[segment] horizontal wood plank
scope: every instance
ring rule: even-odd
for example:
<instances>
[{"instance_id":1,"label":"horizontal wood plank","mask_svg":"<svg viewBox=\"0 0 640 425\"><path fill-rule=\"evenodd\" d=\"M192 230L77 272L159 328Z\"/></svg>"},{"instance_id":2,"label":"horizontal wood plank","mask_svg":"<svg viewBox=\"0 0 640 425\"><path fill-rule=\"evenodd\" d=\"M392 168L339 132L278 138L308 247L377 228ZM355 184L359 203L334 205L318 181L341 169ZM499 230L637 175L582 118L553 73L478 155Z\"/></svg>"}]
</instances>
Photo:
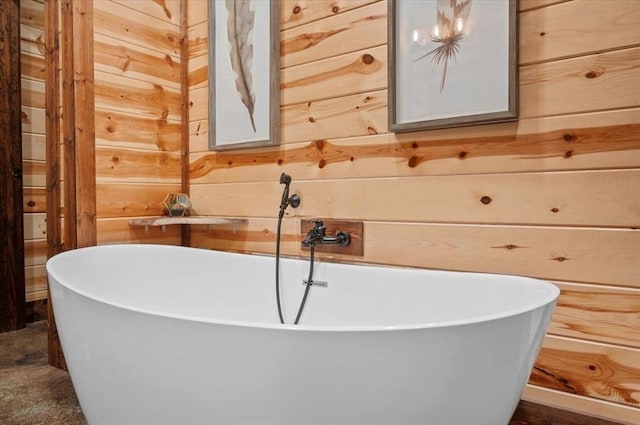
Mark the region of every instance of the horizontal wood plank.
<instances>
[{"instance_id":1,"label":"horizontal wood plank","mask_svg":"<svg viewBox=\"0 0 640 425\"><path fill-rule=\"evenodd\" d=\"M171 152L180 152L180 123L161 118L153 118L129 114L117 111L104 110L97 108L95 117L96 125L96 144L104 146Z\"/></svg>"},{"instance_id":2,"label":"horizontal wood plank","mask_svg":"<svg viewBox=\"0 0 640 425\"><path fill-rule=\"evenodd\" d=\"M28 133L22 132L22 154L23 160L28 160L45 161L46 157L45 151L46 147L46 138L44 134L38 134Z\"/></svg>"},{"instance_id":3,"label":"horizontal wood plank","mask_svg":"<svg viewBox=\"0 0 640 425\"><path fill-rule=\"evenodd\" d=\"M556 4L572 1L574 0L519 0L518 4L520 12L550 6Z\"/></svg>"},{"instance_id":4,"label":"horizontal wood plank","mask_svg":"<svg viewBox=\"0 0 640 425\"><path fill-rule=\"evenodd\" d=\"M21 73L23 80L28 79L35 80L44 81L45 73L45 66L44 57L40 55L33 54L22 52L20 56L21 62Z\"/></svg>"},{"instance_id":5,"label":"horizontal wood plank","mask_svg":"<svg viewBox=\"0 0 640 425\"><path fill-rule=\"evenodd\" d=\"M339 15L353 9L361 7L378 1L380 0L282 0L280 12L281 13L280 22L280 29L284 30L326 18Z\"/></svg>"},{"instance_id":6,"label":"horizontal wood plank","mask_svg":"<svg viewBox=\"0 0 640 425\"><path fill-rule=\"evenodd\" d=\"M116 148L101 146L96 146L96 183L134 183L179 183L181 174L181 153L161 152Z\"/></svg>"},{"instance_id":7,"label":"horizontal wood plank","mask_svg":"<svg viewBox=\"0 0 640 425\"><path fill-rule=\"evenodd\" d=\"M203 120L208 119L208 115L209 109L208 105L209 97L209 93L208 86L204 85L193 89L189 91L189 120Z\"/></svg>"},{"instance_id":8,"label":"horizontal wood plank","mask_svg":"<svg viewBox=\"0 0 640 425\"><path fill-rule=\"evenodd\" d=\"M188 0L187 4L188 26L191 27L197 24L207 21L208 17L208 0Z\"/></svg>"},{"instance_id":9,"label":"horizontal wood plank","mask_svg":"<svg viewBox=\"0 0 640 425\"><path fill-rule=\"evenodd\" d=\"M44 265L39 265L37 266L29 266L25 267L25 284L26 298L27 302L39 299L46 298L46 295L43 298L42 293L46 294L47 289L47 273Z\"/></svg>"},{"instance_id":10,"label":"horizontal wood plank","mask_svg":"<svg viewBox=\"0 0 640 425\"><path fill-rule=\"evenodd\" d=\"M530 383L572 394L586 396L640 408L640 393L638 389L638 376L640 376L640 350L601 344L596 344L565 338L549 336L545 339L531 376Z\"/></svg>"},{"instance_id":11,"label":"horizontal wood plank","mask_svg":"<svg viewBox=\"0 0 640 425\"><path fill-rule=\"evenodd\" d=\"M22 132L27 133L45 134L45 112L43 108L39 108L27 106L22 106Z\"/></svg>"},{"instance_id":12,"label":"horizontal wood plank","mask_svg":"<svg viewBox=\"0 0 640 425\"><path fill-rule=\"evenodd\" d=\"M543 7L520 14L519 28L520 34L520 63L524 64L550 60L633 46L640 44L640 2L624 0L603 1L583 0L576 0L549 7Z\"/></svg>"},{"instance_id":13,"label":"horizontal wood plank","mask_svg":"<svg viewBox=\"0 0 640 425\"><path fill-rule=\"evenodd\" d=\"M46 212L46 187L25 187L23 190L23 211L26 213L39 213Z\"/></svg>"},{"instance_id":14,"label":"horizontal wood plank","mask_svg":"<svg viewBox=\"0 0 640 425\"><path fill-rule=\"evenodd\" d=\"M194 183L261 181L271 181L284 170L296 179L318 179L415 176L559 170L600 169L640 166L640 126L636 125L640 117L640 109L627 110L528 120L460 129L454 133L444 130L417 133L373 135L346 139L316 139L312 142L289 144L275 148L217 153L206 151L207 130L204 120L190 124L190 133L193 143L190 161L191 178ZM317 137L324 136L321 125L318 129Z\"/></svg>"},{"instance_id":15,"label":"horizontal wood plank","mask_svg":"<svg viewBox=\"0 0 640 425\"><path fill-rule=\"evenodd\" d=\"M95 1L94 6L94 29L95 33L109 36L121 40L127 41L162 53L171 55L174 59L179 60L180 54L180 34L179 27L172 23L146 15L121 4L110 1Z\"/></svg>"},{"instance_id":16,"label":"horizontal wood plank","mask_svg":"<svg viewBox=\"0 0 640 425\"><path fill-rule=\"evenodd\" d=\"M23 186L28 187L46 187L46 163L42 161L37 161L23 160L22 164L23 182Z\"/></svg>"},{"instance_id":17,"label":"horizontal wood plank","mask_svg":"<svg viewBox=\"0 0 640 425\"><path fill-rule=\"evenodd\" d=\"M283 106L377 90L387 87L387 50L385 45L343 55L320 61L284 69L281 73L281 105Z\"/></svg>"},{"instance_id":18,"label":"horizontal wood plank","mask_svg":"<svg viewBox=\"0 0 640 425\"><path fill-rule=\"evenodd\" d=\"M29 266L44 265L47 260L47 243L46 239L34 239L30 240L26 240L24 245L25 259L25 266Z\"/></svg>"},{"instance_id":19,"label":"horizontal wood plank","mask_svg":"<svg viewBox=\"0 0 640 425\"><path fill-rule=\"evenodd\" d=\"M21 101L23 106L45 109L45 85L43 81L22 78L21 83Z\"/></svg>"},{"instance_id":20,"label":"horizontal wood plank","mask_svg":"<svg viewBox=\"0 0 640 425\"><path fill-rule=\"evenodd\" d=\"M623 425L637 425L640 421L640 409L634 407L592 398L571 394L529 384L525 388L523 395L523 400L529 401L579 413L595 418L599 418L605 420L616 421Z\"/></svg>"},{"instance_id":21,"label":"horizontal wood plank","mask_svg":"<svg viewBox=\"0 0 640 425\"><path fill-rule=\"evenodd\" d=\"M208 51L208 21L203 21L188 28L188 57L191 58L206 55Z\"/></svg>"},{"instance_id":22,"label":"horizontal wood plank","mask_svg":"<svg viewBox=\"0 0 640 425\"><path fill-rule=\"evenodd\" d=\"M189 69L188 80L189 92L195 89L204 87L208 87L208 55L202 55L189 59Z\"/></svg>"},{"instance_id":23,"label":"horizontal wood plank","mask_svg":"<svg viewBox=\"0 0 640 425\"><path fill-rule=\"evenodd\" d=\"M640 231L572 228L460 225L375 222L364 221L364 253L363 262L369 263L451 270L521 275L553 280L577 281L640 288L640 271L637 266L640 261L640 252L634 248L640 245ZM216 230L204 235L197 229L192 230L192 245L199 247L246 252L274 253L276 219L250 218L247 229L234 234L230 231ZM298 218L283 221L282 251L284 255L303 256L300 246ZM272 216L277 216L277 205Z\"/></svg>"},{"instance_id":24,"label":"horizontal wood plank","mask_svg":"<svg viewBox=\"0 0 640 425\"><path fill-rule=\"evenodd\" d=\"M103 219L97 219L97 233L99 245L123 243L165 244L170 245L181 245L181 231L180 226L167 226L163 229L159 228L150 228L147 233L143 227L129 226L129 219L125 218Z\"/></svg>"},{"instance_id":25,"label":"horizontal wood plank","mask_svg":"<svg viewBox=\"0 0 640 425\"><path fill-rule=\"evenodd\" d=\"M110 74L100 71L95 71L95 109L103 109L140 115L156 119L166 119L179 122L180 118L181 98L179 90L156 84Z\"/></svg>"},{"instance_id":26,"label":"horizontal wood plank","mask_svg":"<svg viewBox=\"0 0 640 425\"><path fill-rule=\"evenodd\" d=\"M180 26L180 4L182 0L165 0L143 1L117 0L112 0L114 2L130 8L134 11L139 12L166 22L170 22L176 26ZM199 1L197 0L188 0L189 3L193 1Z\"/></svg>"},{"instance_id":27,"label":"horizontal wood plank","mask_svg":"<svg viewBox=\"0 0 640 425\"><path fill-rule=\"evenodd\" d=\"M329 20L325 19L317 21L285 31L281 34L281 68L308 63L351 52L369 48L373 46L387 44L387 7L386 2L378 2L342 13L335 14L335 18Z\"/></svg>"},{"instance_id":28,"label":"horizontal wood plank","mask_svg":"<svg viewBox=\"0 0 640 425\"><path fill-rule=\"evenodd\" d=\"M617 171L594 171L562 173L520 173L509 175L493 174L470 176L437 176L373 179L358 179L299 181L292 183L292 191L301 195L302 203L293 213L297 216L319 216L353 220L364 219L386 221L494 224L605 226L640 228L640 194L632 190L640 181L640 170L621 170ZM275 182L201 185L192 185L192 200L206 211L214 211L217 205L226 204L226 212L234 216L268 216L281 191L280 185Z\"/></svg>"},{"instance_id":29,"label":"horizontal wood plank","mask_svg":"<svg viewBox=\"0 0 640 425\"><path fill-rule=\"evenodd\" d=\"M46 238L46 213L30 213L28 214L24 214L24 237L25 241L29 240L38 239L42 239Z\"/></svg>"},{"instance_id":30,"label":"horizontal wood plank","mask_svg":"<svg viewBox=\"0 0 640 425\"><path fill-rule=\"evenodd\" d=\"M640 78L640 48L627 49L520 67L520 114L521 118L565 114L621 108L630 108L640 105L640 85L636 83Z\"/></svg>"},{"instance_id":31,"label":"horizontal wood plank","mask_svg":"<svg viewBox=\"0 0 640 425\"><path fill-rule=\"evenodd\" d=\"M387 90L376 91L318 101L292 105L281 108L282 130L282 143L288 143L302 141L351 137L365 135L373 135L387 132L388 119L387 114Z\"/></svg>"},{"instance_id":32,"label":"horizontal wood plank","mask_svg":"<svg viewBox=\"0 0 640 425\"><path fill-rule=\"evenodd\" d=\"M552 334L580 339L616 344L621 344L640 349L640 295L640 291L636 289L608 287L604 286L573 283L557 282L561 289L561 293L548 331Z\"/></svg>"},{"instance_id":33,"label":"horizontal wood plank","mask_svg":"<svg viewBox=\"0 0 640 425\"><path fill-rule=\"evenodd\" d=\"M180 192L181 188L180 183L168 184L124 184L110 183L108 184L97 184L96 190L97 196L97 212L98 218L134 217L154 215L162 215L163 211L163 201L167 194Z\"/></svg>"},{"instance_id":34,"label":"horizontal wood plank","mask_svg":"<svg viewBox=\"0 0 640 425\"><path fill-rule=\"evenodd\" d=\"M43 3L35 0L20 0L20 24L26 25L37 28L44 28L45 22L44 7Z\"/></svg>"},{"instance_id":35,"label":"horizontal wood plank","mask_svg":"<svg viewBox=\"0 0 640 425\"><path fill-rule=\"evenodd\" d=\"M172 56L109 37L99 34L95 34L95 70L127 77L180 90L180 62Z\"/></svg>"},{"instance_id":36,"label":"horizontal wood plank","mask_svg":"<svg viewBox=\"0 0 640 425\"><path fill-rule=\"evenodd\" d=\"M45 45L44 40L45 38L43 28L37 28L26 25L20 25L20 36L21 42L20 46L21 52L36 55L44 56L45 52Z\"/></svg>"}]
</instances>

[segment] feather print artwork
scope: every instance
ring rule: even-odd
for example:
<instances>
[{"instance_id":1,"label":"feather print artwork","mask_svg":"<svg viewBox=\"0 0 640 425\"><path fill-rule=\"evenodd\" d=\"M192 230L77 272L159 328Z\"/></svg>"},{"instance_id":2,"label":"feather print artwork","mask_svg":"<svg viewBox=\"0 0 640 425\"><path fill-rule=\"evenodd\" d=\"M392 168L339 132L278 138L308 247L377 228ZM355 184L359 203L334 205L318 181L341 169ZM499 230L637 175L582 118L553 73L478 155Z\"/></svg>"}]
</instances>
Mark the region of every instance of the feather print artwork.
<instances>
[{"instance_id":1,"label":"feather print artwork","mask_svg":"<svg viewBox=\"0 0 640 425\"><path fill-rule=\"evenodd\" d=\"M441 93L444 89L446 79L448 60L455 57L460 51L460 46L464 33L471 6L471 0L437 0L437 10L436 25L430 35L432 41L440 44L439 46L414 60L416 62L429 56L433 55L431 59L435 64L443 64L443 73L440 88Z\"/></svg>"},{"instance_id":2,"label":"feather print artwork","mask_svg":"<svg viewBox=\"0 0 640 425\"><path fill-rule=\"evenodd\" d=\"M236 89L241 100L247 109L254 133L256 129L254 119L255 93L253 87L252 66L253 68L253 42L252 38L254 26L254 18L255 12L252 6L253 0L225 0L226 8L228 12L227 27L227 35L230 46L230 58L231 64L235 77L235 83Z\"/></svg>"}]
</instances>

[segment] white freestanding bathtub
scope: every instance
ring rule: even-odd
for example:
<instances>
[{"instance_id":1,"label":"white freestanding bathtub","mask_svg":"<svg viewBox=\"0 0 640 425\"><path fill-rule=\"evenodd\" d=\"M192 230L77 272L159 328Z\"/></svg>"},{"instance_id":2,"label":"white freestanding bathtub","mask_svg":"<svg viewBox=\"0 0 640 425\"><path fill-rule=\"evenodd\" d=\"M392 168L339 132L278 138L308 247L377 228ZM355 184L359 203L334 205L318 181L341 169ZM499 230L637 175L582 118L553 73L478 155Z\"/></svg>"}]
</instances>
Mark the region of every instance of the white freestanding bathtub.
<instances>
[{"instance_id":1,"label":"white freestanding bathtub","mask_svg":"<svg viewBox=\"0 0 640 425\"><path fill-rule=\"evenodd\" d=\"M168 246L146 245L115 245L78 249L57 255L47 262L53 306L64 353L83 410L90 424L316 425L500 425L507 424L518 402L538 352L559 293L555 285L534 279L501 275L448 272L316 262L314 281L328 281L328 287L312 286L299 326L278 323L274 284L275 258ZM284 312L289 322L294 319L308 273L308 261L284 259L280 268Z\"/></svg>"}]
</instances>

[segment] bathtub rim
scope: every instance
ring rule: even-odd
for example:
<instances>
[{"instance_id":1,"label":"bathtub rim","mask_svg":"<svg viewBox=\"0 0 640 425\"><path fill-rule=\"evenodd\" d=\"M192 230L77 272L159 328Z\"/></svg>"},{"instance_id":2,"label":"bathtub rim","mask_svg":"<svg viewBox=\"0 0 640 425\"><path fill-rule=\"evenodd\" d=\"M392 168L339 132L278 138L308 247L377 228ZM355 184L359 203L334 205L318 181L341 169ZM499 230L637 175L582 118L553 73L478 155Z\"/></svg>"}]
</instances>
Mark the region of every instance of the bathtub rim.
<instances>
[{"instance_id":1,"label":"bathtub rim","mask_svg":"<svg viewBox=\"0 0 640 425\"><path fill-rule=\"evenodd\" d=\"M109 301L69 284L66 280L60 278L52 268L59 261L79 250L85 251L96 250L110 250L124 247L131 248L180 250L184 251L193 250L204 252L208 251L232 254L273 258L269 255L249 253L241 253L183 246L160 244L111 244L77 248L59 253L48 259L45 266L48 277L63 287L83 297L93 301L128 311L160 317L195 322L229 326L235 326L279 330L326 332L366 332L389 331L405 331L454 327L484 323L516 316L533 311L549 305L555 305L560 295L560 290L558 286L546 280L518 275L434 269L363 263L334 262L339 264L370 267L397 268L401 269L433 271L469 275L510 277L531 282L549 288L549 294L537 302L528 304L524 307L506 310L502 312L475 317L471 319L450 320L446 321L418 323L407 325L401 325L337 326L307 325L302 324L294 325L290 323L285 324L218 319L214 319L201 316L170 313ZM289 259L304 261L306 259L295 257Z\"/></svg>"}]
</instances>

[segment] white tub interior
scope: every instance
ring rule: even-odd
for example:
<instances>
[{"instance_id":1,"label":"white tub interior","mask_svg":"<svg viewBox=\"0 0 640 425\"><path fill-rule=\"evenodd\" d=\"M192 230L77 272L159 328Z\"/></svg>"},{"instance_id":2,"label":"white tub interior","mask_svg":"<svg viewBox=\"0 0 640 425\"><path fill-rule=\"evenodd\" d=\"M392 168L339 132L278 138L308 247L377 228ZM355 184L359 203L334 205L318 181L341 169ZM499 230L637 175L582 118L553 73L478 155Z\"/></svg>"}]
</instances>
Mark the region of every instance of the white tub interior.
<instances>
[{"instance_id":1,"label":"white tub interior","mask_svg":"<svg viewBox=\"0 0 640 425\"><path fill-rule=\"evenodd\" d=\"M145 245L113 245L89 248L74 253L73 257L62 254L51 260L48 269L56 279L74 291L94 299L128 309L165 316L230 324L261 326L279 326L276 307L274 283L275 261L273 257L230 253L169 246ZM330 263L316 261L314 280L328 281L328 288L312 287L302 318L300 329L329 328L336 330L390 329L457 325L494 319L529 311L552 301L560 293L556 286L534 279L503 275L449 272ZM309 263L303 260L283 259L281 265L281 281L283 308L288 323L294 319L304 288L301 281L307 278Z\"/></svg>"}]
</instances>

